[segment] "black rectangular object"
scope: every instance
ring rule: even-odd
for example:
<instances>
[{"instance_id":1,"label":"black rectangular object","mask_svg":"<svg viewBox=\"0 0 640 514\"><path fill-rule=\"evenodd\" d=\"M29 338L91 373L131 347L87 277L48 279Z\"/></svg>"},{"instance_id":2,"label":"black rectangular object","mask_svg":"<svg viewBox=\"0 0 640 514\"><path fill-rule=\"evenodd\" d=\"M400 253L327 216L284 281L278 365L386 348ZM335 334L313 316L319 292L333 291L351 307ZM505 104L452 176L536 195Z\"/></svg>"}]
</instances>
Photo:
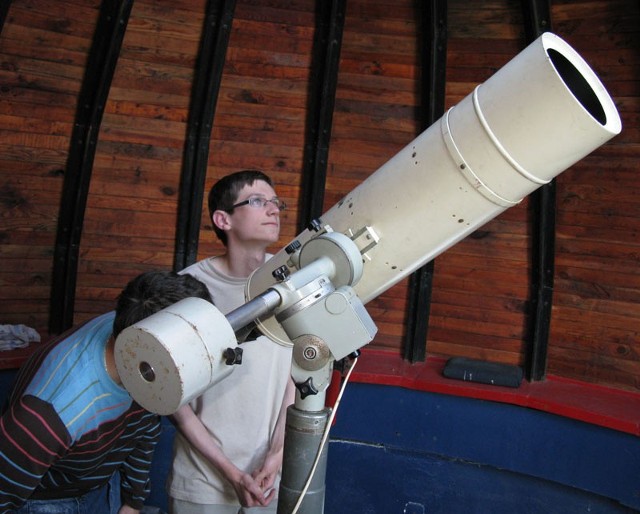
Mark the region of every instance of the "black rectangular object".
<instances>
[{"instance_id":1,"label":"black rectangular object","mask_svg":"<svg viewBox=\"0 0 640 514\"><path fill-rule=\"evenodd\" d=\"M479 360L461 357L453 357L448 360L443 371L443 375L448 378L493 385L511 387L515 388L519 387L523 377L523 370L518 366Z\"/></svg>"}]
</instances>

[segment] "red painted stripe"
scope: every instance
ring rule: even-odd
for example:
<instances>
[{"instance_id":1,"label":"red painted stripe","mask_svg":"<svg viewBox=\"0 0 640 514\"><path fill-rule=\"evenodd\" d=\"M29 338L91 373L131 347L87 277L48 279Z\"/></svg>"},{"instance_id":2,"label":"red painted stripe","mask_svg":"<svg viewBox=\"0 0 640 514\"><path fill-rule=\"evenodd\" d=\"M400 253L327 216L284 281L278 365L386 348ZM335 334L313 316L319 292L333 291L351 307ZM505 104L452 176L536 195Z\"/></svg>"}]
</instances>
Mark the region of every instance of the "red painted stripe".
<instances>
[{"instance_id":1,"label":"red painted stripe","mask_svg":"<svg viewBox=\"0 0 640 514\"><path fill-rule=\"evenodd\" d=\"M436 393L493 401L526 407L605 427L635 435L640 435L640 394L626 391L554 376L549 376L542 382L524 382L517 388L502 387L446 378L441 374L447 359L428 356L426 362L411 364L394 353L377 350L364 349L350 380L357 382L395 386Z\"/></svg>"}]
</instances>

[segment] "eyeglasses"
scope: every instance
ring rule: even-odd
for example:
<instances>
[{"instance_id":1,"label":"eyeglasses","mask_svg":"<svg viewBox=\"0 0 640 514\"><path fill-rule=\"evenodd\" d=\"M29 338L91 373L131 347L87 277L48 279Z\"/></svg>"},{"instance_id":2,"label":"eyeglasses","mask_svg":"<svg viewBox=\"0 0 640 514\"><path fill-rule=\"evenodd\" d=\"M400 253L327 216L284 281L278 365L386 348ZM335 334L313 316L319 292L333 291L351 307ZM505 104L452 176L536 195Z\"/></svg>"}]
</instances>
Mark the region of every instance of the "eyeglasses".
<instances>
[{"instance_id":1,"label":"eyeglasses","mask_svg":"<svg viewBox=\"0 0 640 514\"><path fill-rule=\"evenodd\" d=\"M274 197L270 199L267 199L263 197L251 197L246 200L237 203L231 206L227 211L232 211L234 208L246 205L248 205L253 208L265 208L269 202L277 207L279 211L284 211L286 208L286 203L278 198L279 197Z\"/></svg>"}]
</instances>

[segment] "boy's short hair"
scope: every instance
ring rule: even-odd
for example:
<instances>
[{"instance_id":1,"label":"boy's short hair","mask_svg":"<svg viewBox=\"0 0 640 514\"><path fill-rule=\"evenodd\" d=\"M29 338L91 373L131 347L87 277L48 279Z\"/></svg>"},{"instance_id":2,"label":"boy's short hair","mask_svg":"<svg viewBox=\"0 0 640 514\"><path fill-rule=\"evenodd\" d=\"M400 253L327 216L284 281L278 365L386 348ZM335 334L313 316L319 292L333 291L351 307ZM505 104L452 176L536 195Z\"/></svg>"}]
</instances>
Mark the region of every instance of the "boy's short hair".
<instances>
[{"instance_id":1,"label":"boy's short hair","mask_svg":"<svg viewBox=\"0 0 640 514\"><path fill-rule=\"evenodd\" d=\"M113 337L115 338L126 328L179 301L189 297L198 297L213 303L211 296L207 288L202 282L187 273L182 275L172 271L151 271L142 274L131 280L117 298L116 313L113 326Z\"/></svg>"},{"instance_id":2,"label":"boy's short hair","mask_svg":"<svg viewBox=\"0 0 640 514\"><path fill-rule=\"evenodd\" d=\"M273 183L270 177L261 171L253 169L245 169L227 175L216 182L212 187L209 193L208 200L208 204L210 219L213 217L213 213L217 210L222 210L230 213L234 212L232 206L236 203L240 192L246 185L251 185L257 181L265 181L269 186L273 187ZM219 240L226 246L227 244L227 234L213 223L213 228Z\"/></svg>"}]
</instances>

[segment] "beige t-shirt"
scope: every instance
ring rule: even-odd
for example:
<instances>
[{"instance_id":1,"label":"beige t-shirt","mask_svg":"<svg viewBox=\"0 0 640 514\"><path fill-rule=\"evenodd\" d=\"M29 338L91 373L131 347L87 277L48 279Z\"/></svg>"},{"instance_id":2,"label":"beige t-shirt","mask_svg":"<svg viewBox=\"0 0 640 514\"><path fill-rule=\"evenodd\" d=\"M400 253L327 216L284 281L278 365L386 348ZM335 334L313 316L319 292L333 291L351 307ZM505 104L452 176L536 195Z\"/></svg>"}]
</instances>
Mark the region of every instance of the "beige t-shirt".
<instances>
[{"instance_id":1,"label":"beige t-shirt","mask_svg":"<svg viewBox=\"0 0 640 514\"><path fill-rule=\"evenodd\" d=\"M239 468L250 473L261 465L266 454L277 421L291 369L292 348L276 343L263 335L256 340L243 343L243 361L230 375L206 391L190 405L226 455ZM168 493L174 498L202 504L239 504L233 487L178 433L174 443L174 461L168 480ZM216 306L223 313L227 313L245 303L243 291L247 280L224 275L213 267L214 257L200 261L181 272L189 273L207 285ZM274 486L277 492L279 477Z\"/></svg>"}]
</instances>

